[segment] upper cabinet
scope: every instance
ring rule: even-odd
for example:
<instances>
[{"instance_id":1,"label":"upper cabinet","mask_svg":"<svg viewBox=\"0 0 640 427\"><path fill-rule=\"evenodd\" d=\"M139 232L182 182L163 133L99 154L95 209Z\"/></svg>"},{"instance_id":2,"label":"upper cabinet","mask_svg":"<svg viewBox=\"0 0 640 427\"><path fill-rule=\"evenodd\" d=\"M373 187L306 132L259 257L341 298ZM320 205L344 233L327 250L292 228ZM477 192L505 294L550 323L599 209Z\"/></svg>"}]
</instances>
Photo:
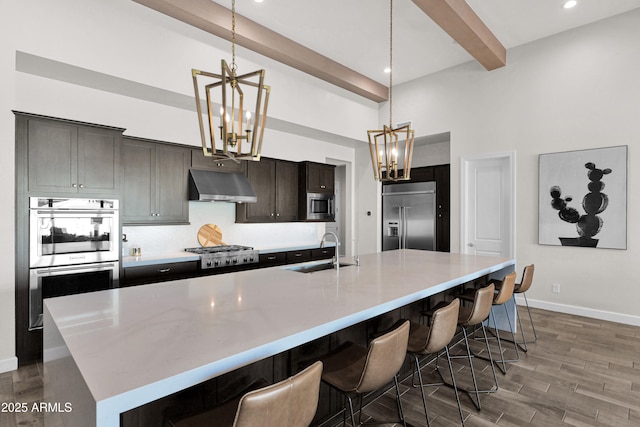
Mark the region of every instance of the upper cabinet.
<instances>
[{"instance_id":1,"label":"upper cabinet","mask_svg":"<svg viewBox=\"0 0 640 427\"><path fill-rule=\"evenodd\" d=\"M117 195L119 191L119 163L122 134L122 129L85 125L53 119L19 116L19 122L26 127L27 159L27 192L34 194L52 195L73 194Z\"/></svg>"},{"instance_id":2,"label":"upper cabinet","mask_svg":"<svg viewBox=\"0 0 640 427\"><path fill-rule=\"evenodd\" d=\"M247 162L247 176L257 196L257 203L236 204L236 222L289 222L298 220L298 164L293 162L266 158L262 158L259 162L251 161Z\"/></svg>"},{"instance_id":3,"label":"upper cabinet","mask_svg":"<svg viewBox=\"0 0 640 427\"><path fill-rule=\"evenodd\" d=\"M245 166L243 161L234 161L230 159L224 160L214 160L213 158L205 156L202 149L192 149L191 156L191 167L195 169L217 171L215 172L245 173Z\"/></svg>"},{"instance_id":4,"label":"upper cabinet","mask_svg":"<svg viewBox=\"0 0 640 427\"><path fill-rule=\"evenodd\" d=\"M310 162L302 162L300 165L300 177L301 181L304 185L306 192L313 193L325 193L334 194L335 166L326 164Z\"/></svg>"},{"instance_id":5,"label":"upper cabinet","mask_svg":"<svg viewBox=\"0 0 640 427\"><path fill-rule=\"evenodd\" d=\"M189 220L188 215L188 172L191 161L191 148L152 141L124 137L122 151L122 172L124 185L122 195L122 221L124 225L186 224Z\"/></svg>"}]
</instances>

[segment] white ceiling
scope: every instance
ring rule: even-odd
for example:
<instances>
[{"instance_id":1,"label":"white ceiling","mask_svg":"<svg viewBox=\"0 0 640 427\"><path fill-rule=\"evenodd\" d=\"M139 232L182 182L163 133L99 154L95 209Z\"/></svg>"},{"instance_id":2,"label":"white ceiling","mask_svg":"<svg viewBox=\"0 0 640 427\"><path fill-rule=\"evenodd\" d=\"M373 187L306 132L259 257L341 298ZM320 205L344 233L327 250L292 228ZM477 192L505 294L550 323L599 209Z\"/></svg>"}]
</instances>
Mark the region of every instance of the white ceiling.
<instances>
[{"instance_id":1,"label":"white ceiling","mask_svg":"<svg viewBox=\"0 0 640 427\"><path fill-rule=\"evenodd\" d=\"M251 0L236 0L236 12L266 27L385 85L389 85L389 75L382 71L389 63L389 0L264 0L261 4ZM507 67L508 65L508 49L539 39L584 25L640 7L640 0L580 0L575 8L566 10L561 7L564 0L467 0L467 2L507 49ZM454 41L410 0L394 0L393 5L393 84L398 84L472 60L471 56ZM232 0L215 0L219 4L230 9Z\"/></svg>"}]
</instances>

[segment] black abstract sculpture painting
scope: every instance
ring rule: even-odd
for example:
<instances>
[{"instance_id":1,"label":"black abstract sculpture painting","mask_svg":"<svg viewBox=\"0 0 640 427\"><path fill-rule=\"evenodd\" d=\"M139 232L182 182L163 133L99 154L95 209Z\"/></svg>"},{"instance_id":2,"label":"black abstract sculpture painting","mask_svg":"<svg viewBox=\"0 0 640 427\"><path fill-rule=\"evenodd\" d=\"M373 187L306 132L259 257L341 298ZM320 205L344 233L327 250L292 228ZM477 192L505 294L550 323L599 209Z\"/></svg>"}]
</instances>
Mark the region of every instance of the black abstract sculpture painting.
<instances>
[{"instance_id":1,"label":"black abstract sculpture painting","mask_svg":"<svg viewBox=\"0 0 640 427\"><path fill-rule=\"evenodd\" d=\"M603 225L603 219L597 215L604 211L608 205L608 196L602 191L606 185L601 180L604 175L610 174L612 170L608 168L604 169L598 169L594 163L589 162L584 165L588 169L587 176L589 180L588 187L589 192L584 197L582 203L583 208L586 213L582 215L574 208L568 207L567 203L573 200L571 196L561 197L562 193L561 188L556 185L552 186L550 190L550 194L552 198L551 204L552 208L559 211L559 218L564 221L570 223L575 223L579 237L575 238L561 237L559 238L563 246L597 247L598 239L592 238L599 233Z\"/></svg>"}]
</instances>

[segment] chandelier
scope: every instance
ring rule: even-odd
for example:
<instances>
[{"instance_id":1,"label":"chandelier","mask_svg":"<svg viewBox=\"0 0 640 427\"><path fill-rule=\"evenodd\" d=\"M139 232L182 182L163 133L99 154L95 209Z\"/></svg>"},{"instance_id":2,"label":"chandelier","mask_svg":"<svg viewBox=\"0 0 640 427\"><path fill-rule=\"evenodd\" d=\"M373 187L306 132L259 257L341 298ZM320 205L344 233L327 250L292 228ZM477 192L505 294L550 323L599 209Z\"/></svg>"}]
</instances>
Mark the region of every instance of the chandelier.
<instances>
[{"instance_id":1,"label":"chandelier","mask_svg":"<svg viewBox=\"0 0 640 427\"><path fill-rule=\"evenodd\" d=\"M267 117L267 106L271 87L264 85L264 69L259 70L238 76L235 61L235 0L232 0L231 14L232 18L231 36L232 48L232 61L230 67L224 59L221 62L221 74L191 69L203 151L204 155L215 159L250 160L259 160L260 156L265 124ZM205 94L206 116L202 109L200 90ZM220 103L214 103L214 99Z\"/></svg>"},{"instance_id":2,"label":"chandelier","mask_svg":"<svg viewBox=\"0 0 640 427\"><path fill-rule=\"evenodd\" d=\"M384 125L382 130L368 130L368 138L374 175L374 179L381 181L397 181L410 179L410 174L414 140L414 132L409 123L393 128L392 121L392 105L393 43L393 0L390 0L390 16L389 83L389 126Z\"/></svg>"}]
</instances>

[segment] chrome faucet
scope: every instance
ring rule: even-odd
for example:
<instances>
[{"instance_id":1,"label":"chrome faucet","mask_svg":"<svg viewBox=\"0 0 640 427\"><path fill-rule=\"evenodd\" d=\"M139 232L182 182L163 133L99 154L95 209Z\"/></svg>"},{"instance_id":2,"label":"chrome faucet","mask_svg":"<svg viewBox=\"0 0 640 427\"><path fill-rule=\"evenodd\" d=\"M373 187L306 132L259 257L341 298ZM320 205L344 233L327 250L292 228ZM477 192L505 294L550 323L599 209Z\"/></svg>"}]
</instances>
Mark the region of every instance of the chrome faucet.
<instances>
[{"instance_id":1,"label":"chrome faucet","mask_svg":"<svg viewBox=\"0 0 640 427\"><path fill-rule=\"evenodd\" d=\"M336 243L335 254L332 260L332 264L334 265L334 268L339 269L340 266L339 261L339 249L340 245L338 237L335 233L331 232L325 232L321 239L320 248L324 248L325 238L332 235Z\"/></svg>"}]
</instances>

